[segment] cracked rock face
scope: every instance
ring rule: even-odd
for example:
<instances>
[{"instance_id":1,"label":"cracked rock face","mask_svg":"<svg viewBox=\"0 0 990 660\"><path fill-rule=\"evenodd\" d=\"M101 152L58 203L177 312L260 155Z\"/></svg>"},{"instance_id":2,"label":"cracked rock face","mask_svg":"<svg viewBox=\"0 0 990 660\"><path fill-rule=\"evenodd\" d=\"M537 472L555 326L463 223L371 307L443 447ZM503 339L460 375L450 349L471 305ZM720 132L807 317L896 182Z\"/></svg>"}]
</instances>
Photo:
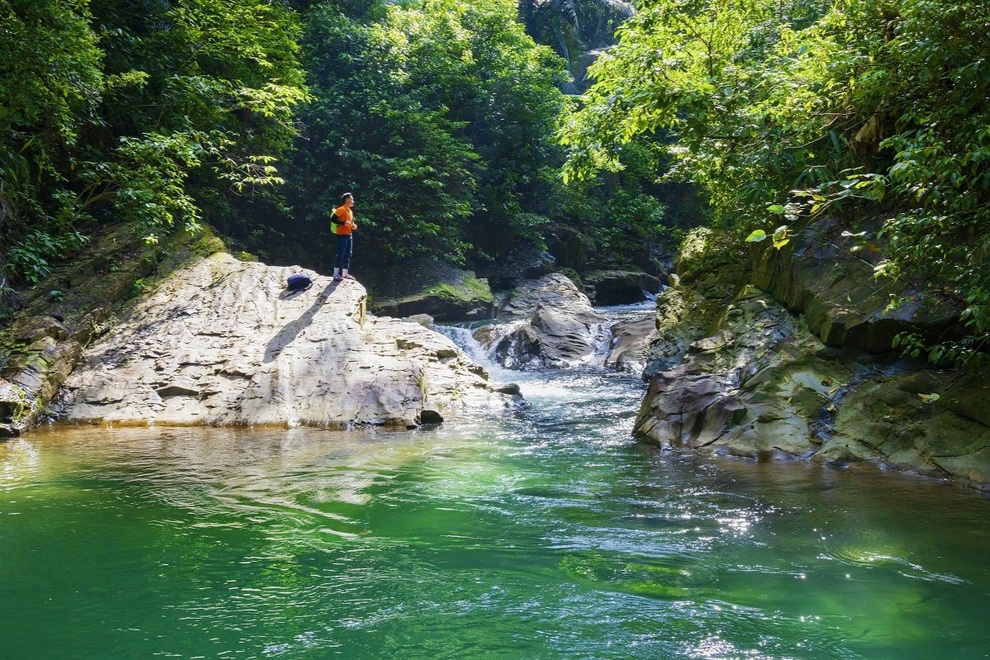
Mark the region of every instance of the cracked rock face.
<instances>
[{"instance_id":1,"label":"cracked rock face","mask_svg":"<svg viewBox=\"0 0 990 660\"><path fill-rule=\"evenodd\" d=\"M819 452L823 458L864 458L895 466L907 466L929 474L961 477L986 489L990 483L990 416L986 404L990 386L985 374L958 374L924 370L915 372L877 376L866 381L844 400L836 415L832 437Z\"/></svg>"},{"instance_id":2,"label":"cracked rock face","mask_svg":"<svg viewBox=\"0 0 990 660\"><path fill-rule=\"evenodd\" d=\"M810 456L817 451L822 440L815 435L814 423L853 374L823 355L825 346L798 323L785 309L755 287L746 288L732 305L718 334L692 342L681 365L654 376L635 425L636 435L663 446L709 447L720 452L755 458Z\"/></svg>"},{"instance_id":3,"label":"cracked rock face","mask_svg":"<svg viewBox=\"0 0 990 660\"><path fill-rule=\"evenodd\" d=\"M594 310L588 297L579 291L574 283L564 275L556 273L523 284L499 311L504 317L521 319L528 317L528 321L481 331L475 335L483 345L494 346L494 359L504 367L519 369L538 367L565 368L587 363L596 358L600 348L610 339L606 319Z\"/></svg>"},{"instance_id":4,"label":"cracked rock face","mask_svg":"<svg viewBox=\"0 0 990 660\"><path fill-rule=\"evenodd\" d=\"M138 304L129 317L108 336L85 351L81 364L65 382L64 418L78 422L144 425L295 425L336 426L363 423L410 426L441 421L447 415L472 408L503 408L513 399L493 390L483 369L469 362L449 339L418 324L365 314L366 292L356 281L332 282L328 277L315 277L313 287L299 293L285 291L285 278L301 269L242 262L220 252L170 276L153 295Z\"/></svg>"},{"instance_id":5,"label":"cracked rock face","mask_svg":"<svg viewBox=\"0 0 990 660\"><path fill-rule=\"evenodd\" d=\"M936 476L961 478L985 489L990 482L990 418L985 405L990 388L984 374L965 375L921 369L904 361L872 360L865 354L848 355L828 348L781 305L756 287L747 286L729 308L716 334L691 343L681 364L653 376L633 431L642 439L664 447L707 448L715 452L757 459L808 458L827 462L868 461Z\"/></svg>"}]
</instances>

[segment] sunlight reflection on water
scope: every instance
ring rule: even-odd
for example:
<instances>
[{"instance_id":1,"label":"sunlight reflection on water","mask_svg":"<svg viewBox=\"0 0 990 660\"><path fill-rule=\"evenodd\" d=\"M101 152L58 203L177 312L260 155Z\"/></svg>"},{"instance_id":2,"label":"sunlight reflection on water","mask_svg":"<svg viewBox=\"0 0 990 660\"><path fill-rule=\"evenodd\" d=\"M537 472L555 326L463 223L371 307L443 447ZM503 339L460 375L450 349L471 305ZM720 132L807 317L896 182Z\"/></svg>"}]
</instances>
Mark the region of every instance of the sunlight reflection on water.
<instances>
[{"instance_id":1,"label":"sunlight reflection on water","mask_svg":"<svg viewBox=\"0 0 990 660\"><path fill-rule=\"evenodd\" d=\"M938 657L951 646L954 657L983 657L990 643L983 616L990 587L990 501L976 493L938 482L859 467L842 471L809 464L762 464L658 450L635 443L629 434L643 384L591 367L567 373L524 374L531 406L494 419L468 419L418 431L291 429L50 429L0 446L0 602L18 604L0 617L4 657L146 657L150 655L288 657L549 657L640 658L812 657L817 658Z\"/></svg>"}]
</instances>

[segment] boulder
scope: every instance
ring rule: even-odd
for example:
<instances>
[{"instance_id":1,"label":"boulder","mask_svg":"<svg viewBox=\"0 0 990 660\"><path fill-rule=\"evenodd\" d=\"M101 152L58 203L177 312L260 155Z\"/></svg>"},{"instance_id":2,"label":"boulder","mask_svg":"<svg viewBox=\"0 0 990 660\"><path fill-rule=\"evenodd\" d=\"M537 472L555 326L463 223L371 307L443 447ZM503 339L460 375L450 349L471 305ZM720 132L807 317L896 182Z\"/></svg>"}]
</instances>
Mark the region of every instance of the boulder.
<instances>
[{"instance_id":1,"label":"boulder","mask_svg":"<svg viewBox=\"0 0 990 660\"><path fill-rule=\"evenodd\" d=\"M503 325L477 333L476 338L487 348L494 348L494 359L503 366L510 368L523 368L539 366L563 367L586 363L596 355L599 346L608 340L606 319L594 311L589 300L570 279L558 272L535 280L524 281L500 307L500 316L518 320L513 324Z\"/></svg>"},{"instance_id":2,"label":"boulder","mask_svg":"<svg viewBox=\"0 0 990 660\"><path fill-rule=\"evenodd\" d=\"M64 419L72 422L129 425L305 425L335 427L358 423L407 426L436 421L471 408L504 408L513 398L495 392L483 370L469 362L450 340L422 325L366 314L366 290L356 281L336 282L313 273L314 285L304 292L285 291L286 277L301 270L241 262L224 253L213 254L167 276L154 293L141 300L111 334L87 348L76 371L65 381Z\"/></svg>"},{"instance_id":3,"label":"boulder","mask_svg":"<svg viewBox=\"0 0 990 660\"><path fill-rule=\"evenodd\" d=\"M591 305L590 299L566 276L561 273L551 273L540 278L520 281L514 290L505 295L497 310L498 318L509 319L529 318L534 314L539 306L571 310L577 315L598 317Z\"/></svg>"},{"instance_id":4,"label":"boulder","mask_svg":"<svg viewBox=\"0 0 990 660\"><path fill-rule=\"evenodd\" d=\"M46 416L50 402L76 364L85 346L114 326L120 311L139 295L161 265L167 270L176 267L191 255L205 256L223 248L223 243L207 230L194 236L182 231L173 233L159 243L146 242L147 226L142 223L118 225L93 238L88 250L55 267L49 277L22 293L23 307L6 326L0 327L0 414L0 434L11 435L25 431Z\"/></svg>"},{"instance_id":5,"label":"boulder","mask_svg":"<svg viewBox=\"0 0 990 660\"><path fill-rule=\"evenodd\" d=\"M617 323L610 328L611 338L608 355L603 365L609 368L634 374L641 374L644 368L646 360L646 354L655 326L655 320L653 317Z\"/></svg>"},{"instance_id":6,"label":"boulder","mask_svg":"<svg viewBox=\"0 0 990 660\"><path fill-rule=\"evenodd\" d=\"M978 485L990 484L990 414L986 405L990 392L990 379L980 374L961 375L924 369L876 376L867 380L844 398L835 416L832 432L820 451L821 457L831 460L873 460L889 466L940 476L952 475Z\"/></svg>"},{"instance_id":7,"label":"boulder","mask_svg":"<svg viewBox=\"0 0 990 660\"><path fill-rule=\"evenodd\" d=\"M824 345L766 293L752 286L745 288L729 309L717 334L692 342L682 363L653 377L633 430L639 438L664 446L706 447L724 453L752 458L811 457L822 441L815 433L815 423L855 374L829 356Z\"/></svg>"},{"instance_id":8,"label":"boulder","mask_svg":"<svg viewBox=\"0 0 990 660\"><path fill-rule=\"evenodd\" d=\"M487 281L476 277L473 272L452 268L435 267L428 271L429 276L410 274L405 285L401 287L394 286L372 305L371 310L375 314L399 317L411 317L427 315L438 321L448 322L480 320L491 319L494 313L495 300Z\"/></svg>"},{"instance_id":9,"label":"boulder","mask_svg":"<svg viewBox=\"0 0 990 660\"><path fill-rule=\"evenodd\" d=\"M648 355L649 386L633 430L643 440L666 447L689 447L756 459L808 459L826 462L866 461L935 476L963 480L983 488L990 488L990 417L985 404L990 388L990 374L937 369L902 357L889 349L892 336L906 330L952 333L958 324L958 307L935 291L905 284L894 293L907 301L893 310L887 306L894 285L873 278L873 256L861 258L834 225L826 234L818 227L802 231L785 250L761 249L752 278L770 290L748 284L728 303L725 295L736 283L732 246L706 240L703 231L688 238L670 287L658 297L657 328Z\"/></svg>"},{"instance_id":10,"label":"boulder","mask_svg":"<svg viewBox=\"0 0 990 660\"><path fill-rule=\"evenodd\" d=\"M873 353L889 352L894 337L903 332L918 332L933 340L943 340L960 335L963 329L959 321L962 305L923 283L907 281L878 281L873 272L882 257L882 247L862 236L842 230L836 220L821 220L798 230L788 244L779 250L767 245L753 247L751 282L768 292L795 313L804 314L810 329L828 345L861 348Z\"/></svg>"},{"instance_id":11,"label":"boulder","mask_svg":"<svg viewBox=\"0 0 990 660\"><path fill-rule=\"evenodd\" d=\"M594 271L583 276L582 280L590 298L594 304L604 306L630 304L646 301L650 294L657 294L661 289L661 284L658 278L639 271L613 270L606 271Z\"/></svg>"}]
</instances>

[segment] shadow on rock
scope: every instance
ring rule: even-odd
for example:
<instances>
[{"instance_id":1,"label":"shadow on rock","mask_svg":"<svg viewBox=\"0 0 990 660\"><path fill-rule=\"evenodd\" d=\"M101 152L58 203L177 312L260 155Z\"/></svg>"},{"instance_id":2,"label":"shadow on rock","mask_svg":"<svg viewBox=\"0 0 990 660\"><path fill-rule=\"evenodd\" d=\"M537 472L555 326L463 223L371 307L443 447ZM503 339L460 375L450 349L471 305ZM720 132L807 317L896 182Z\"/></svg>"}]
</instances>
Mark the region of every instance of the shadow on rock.
<instances>
[{"instance_id":1,"label":"shadow on rock","mask_svg":"<svg viewBox=\"0 0 990 660\"><path fill-rule=\"evenodd\" d=\"M273 361L280 353L288 345L307 327L311 325L313 317L339 285L340 281L331 281L316 298L313 304L297 319L287 324L271 339L266 347L263 362L267 364ZM280 295L281 299L286 300L293 299L304 293L307 289L299 291L287 291Z\"/></svg>"}]
</instances>

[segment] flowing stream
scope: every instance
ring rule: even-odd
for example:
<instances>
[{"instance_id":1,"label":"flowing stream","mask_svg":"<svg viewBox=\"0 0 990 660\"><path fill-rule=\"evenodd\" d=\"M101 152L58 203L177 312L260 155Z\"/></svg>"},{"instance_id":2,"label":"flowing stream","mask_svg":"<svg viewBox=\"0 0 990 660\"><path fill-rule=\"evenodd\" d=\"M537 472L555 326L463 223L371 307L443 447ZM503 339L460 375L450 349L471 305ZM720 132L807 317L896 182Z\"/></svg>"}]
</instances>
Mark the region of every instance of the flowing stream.
<instances>
[{"instance_id":1,"label":"flowing stream","mask_svg":"<svg viewBox=\"0 0 990 660\"><path fill-rule=\"evenodd\" d=\"M861 466L844 470L805 464L764 464L659 450L636 443L629 433L645 387L636 378L591 368L496 375L521 384L528 408L413 431L288 429L116 429L55 427L0 445L0 658L886 658L984 658L990 656L990 499L962 487Z\"/></svg>"}]
</instances>

